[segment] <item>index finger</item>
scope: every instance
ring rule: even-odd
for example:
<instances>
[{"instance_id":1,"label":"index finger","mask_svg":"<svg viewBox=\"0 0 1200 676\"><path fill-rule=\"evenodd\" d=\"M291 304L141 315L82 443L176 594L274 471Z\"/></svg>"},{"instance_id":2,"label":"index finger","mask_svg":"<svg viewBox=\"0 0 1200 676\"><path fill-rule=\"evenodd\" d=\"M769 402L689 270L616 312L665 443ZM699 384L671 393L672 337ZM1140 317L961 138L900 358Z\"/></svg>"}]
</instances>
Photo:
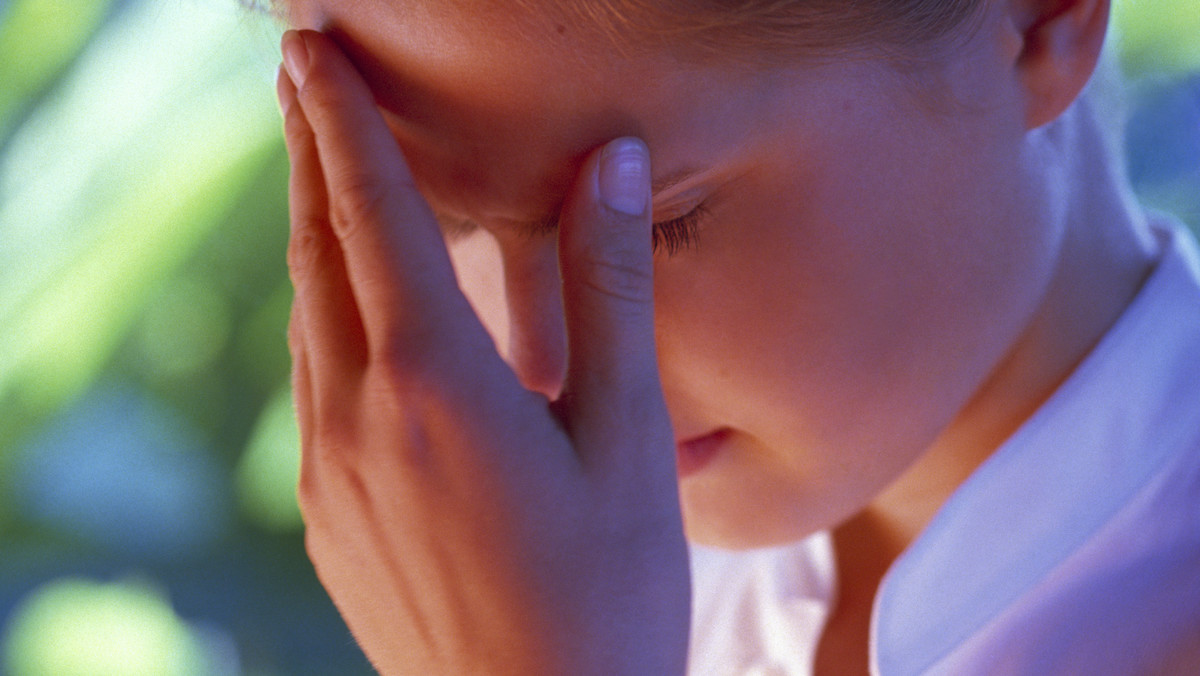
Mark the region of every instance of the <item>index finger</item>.
<instances>
[{"instance_id":1,"label":"index finger","mask_svg":"<svg viewBox=\"0 0 1200 676\"><path fill-rule=\"evenodd\" d=\"M282 40L285 64L298 89L297 98L313 130L326 183L332 225L344 252L348 276L362 315L368 341L375 348L385 344L399 317L427 322L443 316L456 323L466 319L461 313L446 315L446 309L465 305L457 286L449 257L435 217L419 192L398 145L375 105L373 95L351 62L327 36L314 31L288 31Z\"/></svg>"}]
</instances>

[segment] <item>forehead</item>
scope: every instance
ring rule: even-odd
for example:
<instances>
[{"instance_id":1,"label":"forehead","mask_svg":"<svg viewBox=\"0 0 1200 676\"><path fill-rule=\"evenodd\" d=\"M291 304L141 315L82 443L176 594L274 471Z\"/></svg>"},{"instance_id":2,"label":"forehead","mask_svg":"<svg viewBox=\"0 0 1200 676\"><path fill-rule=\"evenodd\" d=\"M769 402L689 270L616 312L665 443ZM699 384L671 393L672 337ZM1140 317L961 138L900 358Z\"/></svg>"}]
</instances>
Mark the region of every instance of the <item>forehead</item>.
<instances>
[{"instance_id":1,"label":"forehead","mask_svg":"<svg viewBox=\"0 0 1200 676\"><path fill-rule=\"evenodd\" d=\"M528 220L547 212L560 200L585 152L619 135L638 135L650 145L659 179L692 166L707 166L726 148L736 144L745 128L735 121L762 101L764 88L736 74L683 65L663 53L644 52L636 55L621 51L599 33L550 15L492 9L461 11L453 3L358 0L339 3L293 0L290 19L295 26L326 31L341 45L363 73L435 208L472 218Z\"/></svg>"}]
</instances>

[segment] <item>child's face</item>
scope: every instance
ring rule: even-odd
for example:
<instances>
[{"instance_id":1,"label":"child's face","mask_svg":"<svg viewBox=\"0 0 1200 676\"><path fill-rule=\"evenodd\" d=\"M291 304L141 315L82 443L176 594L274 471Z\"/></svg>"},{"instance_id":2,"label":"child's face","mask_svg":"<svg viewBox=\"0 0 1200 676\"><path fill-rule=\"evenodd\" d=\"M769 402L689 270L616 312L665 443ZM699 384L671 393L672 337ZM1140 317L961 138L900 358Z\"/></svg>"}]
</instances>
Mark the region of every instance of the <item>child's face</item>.
<instances>
[{"instance_id":1,"label":"child's face","mask_svg":"<svg viewBox=\"0 0 1200 676\"><path fill-rule=\"evenodd\" d=\"M881 62L843 60L756 72L685 67L664 56L623 58L604 40L547 18L456 15L446 3L294 1L293 24L329 31L365 73L432 207L452 219L471 219L500 244L489 262L508 292L507 329L493 327L525 383L551 393L558 387L563 347L554 236L528 236L525 225L553 213L585 152L619 135L638 135L649 144L656 179L679 179L655 194L655 221L670 220L703 205L695 243L673 255L658 252L655 285L660 371L678 440L685 441L721 431L716 456L680 483L689 536L708 544L757 545L794 538L831 525L862 508L912 463L956 414L1005 351L1032 307L1054 246L1010 203L1017 186L1023 120L1016 88L986 25L970 46L920 78L925 87L962 102L957 109ZM487 306L484 292L465 282L475 302Z\"/></svg>"}]
</instances>

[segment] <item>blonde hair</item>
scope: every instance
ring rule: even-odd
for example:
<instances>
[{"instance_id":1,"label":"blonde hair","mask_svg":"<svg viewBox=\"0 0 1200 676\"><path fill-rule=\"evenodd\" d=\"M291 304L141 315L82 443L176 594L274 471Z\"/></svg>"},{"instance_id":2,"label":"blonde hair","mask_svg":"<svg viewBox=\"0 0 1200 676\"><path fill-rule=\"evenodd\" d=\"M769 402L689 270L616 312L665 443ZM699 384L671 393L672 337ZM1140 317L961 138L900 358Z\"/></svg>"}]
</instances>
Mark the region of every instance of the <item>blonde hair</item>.
<instances>
[{"instance_id":1,"label":"blonde hair","mask_svg":"<svg viewBox=\"0 0 1200 676\"><path fill-rule=\"evenodd\" d=\"M459 0L460 8L469 11L494 11L502 14L517 9L535 16L554 11L573 24L600 28L620 49L633 50L669 46L680 54L706 61L746 60L758 64L833 57L865 51L884 51L905 60L927 54L930 48L953 48L955 35L965 39L986 0L490 0ZM283 23L288 23L288 0L236 0L243 5L272 14Z\"/></svg>"},{"instance_id":2,"label":"blonde hair","mask_svg":"<svg viewBox=\"0 0 1200 676\"><path fill-rule=\"evenodd\" d=\"M882 51L901 58L916 58L936 47L952 47L956 36L966 37L985 0L499 0L511 8L514 4L534 13L551 8L600 28L624 48L665 45L693 58L726 60L739 57L762 63L839 56L860 51Z\"/></svg>"}]
</instances>

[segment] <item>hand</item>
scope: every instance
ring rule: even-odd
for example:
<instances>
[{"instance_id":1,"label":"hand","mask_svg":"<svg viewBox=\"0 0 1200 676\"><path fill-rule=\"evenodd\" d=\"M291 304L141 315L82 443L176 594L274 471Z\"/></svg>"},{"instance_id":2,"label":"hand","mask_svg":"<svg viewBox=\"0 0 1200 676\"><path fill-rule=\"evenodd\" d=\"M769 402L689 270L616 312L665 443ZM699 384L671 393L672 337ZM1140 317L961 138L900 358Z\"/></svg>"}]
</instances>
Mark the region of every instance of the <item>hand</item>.
<instances>
[{"instance_id":1,"label":"hand","mask_svg":"<svg viewBox=\"0 0 1200 676\"><path fill-rule=\"evenodd\" d=\"M292 167L289 265L296 293L289 335L303 454L299 494L307 529L307 548L320 578L372 663L383 674L682 674L685 668L690 592L674 462L674 440L658 380L653 325L648 155L641 141L619 138L589 156L564 205L559 241L569 353L564 393L556 403L521 387L457 286L441 234L363 80L333 42L322 34L308 31L284 35L285 63L278 85Z\"/></svg>"}]
</instances>

